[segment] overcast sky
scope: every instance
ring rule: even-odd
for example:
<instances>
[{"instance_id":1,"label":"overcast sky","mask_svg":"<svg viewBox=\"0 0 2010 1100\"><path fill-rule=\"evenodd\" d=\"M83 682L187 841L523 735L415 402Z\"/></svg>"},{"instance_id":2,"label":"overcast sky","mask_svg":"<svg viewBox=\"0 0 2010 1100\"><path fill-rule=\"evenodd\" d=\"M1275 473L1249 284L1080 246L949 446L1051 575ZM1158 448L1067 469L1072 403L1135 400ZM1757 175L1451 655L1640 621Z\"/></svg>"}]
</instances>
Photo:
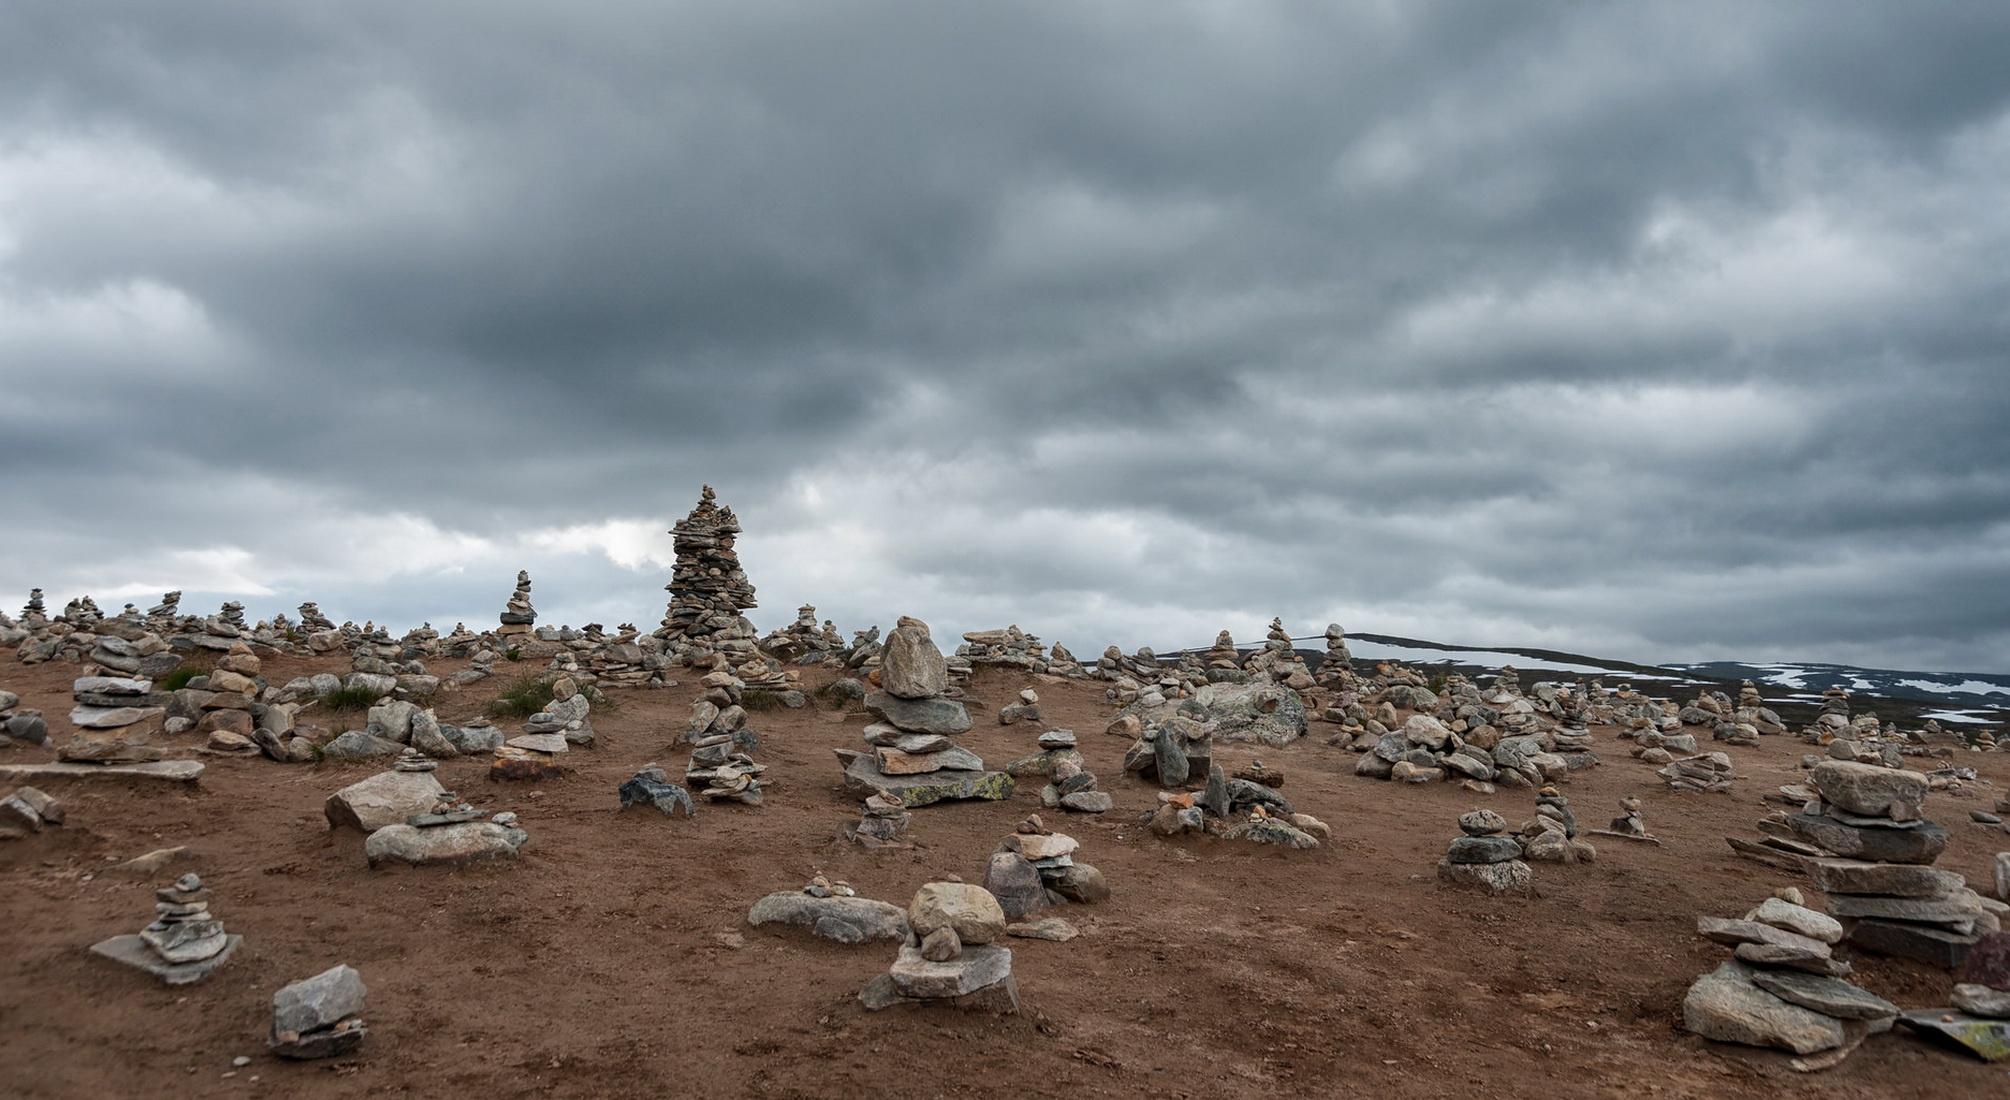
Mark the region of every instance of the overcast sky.
<instances>
[{"instance_id":1,"label":"overcast sky","mask_svg":"<svg viewBox=\"0 0 2010 1100\"><path fill-rule=\"evenodd\" d=\"M1536 645L1646 661L1778 658L2001 673L2010 648L2010 4L1257 2L836 3L9 0L0 12L0 607L90 593L110 611L182 587L189 612L239 598L260 618L313 598L335 619L491 626L523 567L543 622L657 625L673 553L667 530L709 482L738 513L763 631L810 601L847 632L914 613L945 634L1012 623L1081 651L1259 639L1268 619L1469 644Z\"/></svg>"}]
</instances>

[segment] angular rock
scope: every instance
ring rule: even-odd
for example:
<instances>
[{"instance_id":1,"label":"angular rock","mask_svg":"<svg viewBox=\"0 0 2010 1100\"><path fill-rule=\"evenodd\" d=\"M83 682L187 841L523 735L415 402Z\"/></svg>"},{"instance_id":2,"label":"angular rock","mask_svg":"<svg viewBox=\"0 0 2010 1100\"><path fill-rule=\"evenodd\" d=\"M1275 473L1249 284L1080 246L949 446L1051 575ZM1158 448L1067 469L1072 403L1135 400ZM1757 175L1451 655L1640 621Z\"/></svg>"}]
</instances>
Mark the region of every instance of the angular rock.
<instances>
[{"instance_id":1,"label":"angular rock","mask_svg":"<svg viewBox=\"0 0 2010 1100\"><path fill-rule=\"evenodd\" d=\"M1955 970L1966 960L1978 937L1959 934L1927 925L1876 919L1861 919L1849 929L1846 941L1851 946L1880 953L1918 960L1942 969Z\"/></svg>"},{"instance_id":2,"label":"angular rock","mask_svg":"<svg viewBox=\"0 0 2010 1100\"><path fill-rule=\"evenodd\" d=\"M1086 904L1093 904L1107 901L1112 894L1106 879L1098 869L1086 863L1074 863L1049 879L1048 884L1053 891L1074 902Z\"/></svg>"},{"instance_id":3,"label":"angular rock","mask_svg":"<svg viewBox=\"0 0 2010 1100\"><path fill-rule=\"evenodd\" d=\"M1754 920L1780 928L1829 944L1839 943L1843 937L1844 931L1840 923L1829 916L1779 898L1768 898L1750 913L1746 919Z\"/></svg>"},{"instance_id":4,"label":"angular rock","mask_svg":"<svg viewBox=\"0 0 2010 1100\"><path fill-rule=\"evenodd\" d=\"M1960 983L1955 986L1949 1002L1956 1008L1972 1016L1990 1019L2010 1019L2010 991L1997 990L1985 985L1969 983Z\"/></svg>"},{"instance_id":5,"label":"angular rock","mask_svg":"<svg viewBox=\"0 0 2010 1100\"><path fill-rule=\"evenodd\" d=\"M1781 1049L1804 1055L1840 1047L1847 1040L1842 1024L1834 1018L1789 1002L1755 985L1752 968L1729 960L1692 984L1683 1002L1683 1024L1689 1031L1707 1039Z\"/></svg>"},{"instance_id":6,"label":"angular rock","mask_svg":"<svg viewBox=\"0 0 2010 1100\"><path fill-rule=\"evenodd\" d=\"M888 972L895 988L902 996L913 998L937 998L963 995L1008 979L1011 972L1011 949L987 943L980 945L966 946L956 958L943 962L935 962L924 959L918 947L904 944L900 947L895 962Z\"/></svg>"},{"instance_id":7,"label":"angular rock","mask_svg":"<svg viewBox=\"0 0 2010 1100\"><path fill-rule=\"evenodd\" d=\"M358 730L351 730L337 736L321 747L321 756L325 759L348 760L387 756L396 756L402 753L405 747L397 742L373 736Z\"/></svg>"},{"instance_id":8,"label":"angular rock","mask_svg":"<svg viewBox=\"0 0 2010 1100\"><path fill-rule=\"evenodd\" d=\"M923 700L942 695L948 689L948 673L946 660L925 627L917 625L900 625L889 634L880 655L880 679L885 692L902 699Z\"/></svg>"},{"instance_id":9,"label":"angular rock","mask_svg":"<svg viewBox=\"0 0 2010 1100\"><path fill-rule=\"evenodd\" d=\"M94 954L155 975L165 984L172 986L193 983L206 977L230 958L242 941L242 935L232 934L224 935L221 949L204 959L180 964L167 962L152 950L138 934L127 934L113 937L92 945L90 949Z\"/></svg>"},{"instance_id":10,"label":"angular rock","mask_svg":"<svg viewBox=\"0 0 2010 1100\"><path fill-rule=\"evenodd\" d=\"M338 965L314 976L285 986L273 996L272 1030L274 1034L285 1032L303 1033L333 1026L346 1018L362 1013L366 991L358 971L346 965Z\"/></svg>"},{"instance_id":11,"label":"angular rock","mask_svg":"<svg viewBox=\"0 0 2010 1100\"><path fill-rule=\"evenodd\" d=\"M1014 778L998 771L976 772L947 770L911 776L888 776L878 771L870 757L861 755L851 761L844 771L847 788L862 797L877 793L891 794L911 809L943 801L972 799L997 800L1009 798L1015 786Z\"/></svg>"},{"instance_id":12,"label":"angular rock","mask_svg":"<svg viewBox=\"0 0 2010 1100\"><path fill-rule=\"evenodd\" d=\"M1748 976L1757 986L1791 1003L1835 1018L1866 1020L1884 1019L1897 1015L1900 1010L1888 1001L1838 978L1788 970L1755 969Z\"/></svg>"},{"instance_id":13,"label":"angular rock","mask_svg":"<svg viewBox=\"0 0 2010 1100\"><path fill-rule=\"evenodd\" d=\"M447 793L431 773L389 771L368 777L329 796L324 803L324 815L333 828L349 827L368 834L389 825L403 823L409 815L430 811Z\"/></svg>"},{"instance_id":14,"label":"angular rock","mask_svg":"<svg viewBox=\"0 0 2010 1100\"><path fill-rule=\"evenodd\" d=\"M1850 826L1830 817L1802 813L1789 816L1786 824L1801 838L1845 858L1908 864L1929 864L1945 851L1949 836L1943 828L1929 822L1917 828L1904 829Z\"/></svg>"},{"instance_id":15,"label":"angular rock","mask_svg":"<svg viewBox=\"0 0 2010 1100\"><path fill-rule=\"evenodd\" d=\"M1823 858L1808 861L1809 873L1818 889L1831 894L1870 894L1900 897L1932 898L1949 896L1966 885L1965 878L1953 872L1917 864L1894 864L1842 859Z\"/></svg>"},{"instance_id":16,"label":"angular rock","mask_svg":"<svg viewBox=\"0 0 2010 1100\"><path fill-rule=\"evenodd\" d=\"M1489 836L1463 836L1453 840L1448 849L1446 860L1454 864L1486 864L1499 863L1520 859L1523 853L1522 845L1512 838Z\"/></svg>"},{"instance_id":17,"label":"angular rock","mask_svg":"<svg viewBox=\"0 0 2010 1100\"><path fill-rule=\"evenodd\" d=\"M1007 851L994 853L988 861L982 886L993 895L1007 920L1018 920L1039 911L1047 905L1046 887L1037 869L1019 853Z\"/></svg>"},{"instance_id":18,"label":"angular rock","mask_svg":"<svg viewBox=\"0 0 2010 1100\"><path fill-rule=\"evenodd\" d=\"M953 927L963 944L976 946L992 943L1003 934L1006 918L998 900L982 887L964 883L935 882L925 884L918 889L907 911L907 924L915 935L924 937L939 927Z\"/></svg>"},{"instance_id":19,"label":"angular rock","mask_svg":"<svg viewBox=\"0 0 2010 1100\"><path fill-rule=\"evenodd\" d=\"M1438 876L1456 885L1481 889L1491 894L1499 894L1511 891L1526 891L1532 887L1532 873L1528 864L1519 859L1495 863L1461 864L1442 859L1437 866Z\"/></svg>"},{"instance_id":20,"label":"angular rock","mask_svg":"<svg viewBox=\"0 0 2010 1100\"><path fill-rule=\"evenodd\" d=\"M961 702L940 698L906 699L883 692L873 692L866 697L865 704L871 714L900 729L911 733L955 735L967 732L972 728L972 720L966 707Z\"/></svg>"},{"instance_id":21,"label":"angular rock","mask_svg":"<svg viewBox=\"0 0 2010 1100\"><path fill-rule=\"evenodd\" d=\"M1809 776L1809 783L1822 794L1824 800L1850 813L1876 817L1891 817L1894 804L1902 804L1915 810L1924 802L1928 789L1927 777L1919 773L1861 763L1830 760L1816 764Z\"/></svg>"}]
</instances>

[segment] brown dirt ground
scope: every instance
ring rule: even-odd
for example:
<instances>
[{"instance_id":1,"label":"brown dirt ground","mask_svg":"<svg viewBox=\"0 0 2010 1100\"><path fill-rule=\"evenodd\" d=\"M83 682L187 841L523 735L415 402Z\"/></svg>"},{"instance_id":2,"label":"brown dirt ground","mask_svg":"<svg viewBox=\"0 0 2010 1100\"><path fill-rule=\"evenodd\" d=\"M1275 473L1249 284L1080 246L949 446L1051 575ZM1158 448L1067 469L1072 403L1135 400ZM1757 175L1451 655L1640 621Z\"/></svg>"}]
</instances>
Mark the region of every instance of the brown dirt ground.
<instances>
[{"instance_id":1,"label":"brown dirt ground","mask_svg":"<svg viewBox=\"0 0 2010 1100\"><path fill-rule=\"evenodd\" d=\"M1450 785L1400 786L1353 777L1354 754L1324 745L1327 728L1262 758L1287 772L1286 795L1337 831L1317 852L1149 836L1135 822L1154 792L1124 776L1101 685L1038 682L1051 725L1070 726L1119 809L1101 817L1048 814L1115 887L1111 902L1063 910L1084 934L1070 943L1012 941L1024 1012L1004 1018L937 1008L863 1012L854 994L892 961L890 946L849 947L744 923L751 902L822 872L901 905L921 883L952 874L977 882L993 847L1038 801L1027 783L1006 803L959 803L916 811L913 851L868 852L838 838L858 803L842 791L831 747L856 747L863 718L813 710L756 713L773 784L765 807L703 808L694 820L616 809L615 787L646 761L682 764L674 739L696 688L619 692L620 710L594 714L600 746L570 756L576 773L543 785L491 783L480 760L447 760L437 777L480 808L517 811L532 837L520 860L456 870L366 867L360 834L328 829L322 799L373 769L213 757L199 785L55 779L38 783L68 804L68 824L0 847L0 1092L23 1097L464 1095L485 1097L1074 1095L1480 1097L1974 1097L2010 1094L2006 1071L1896 1035L1876 1036L1837 1069L1801 1076L1780 1055L1697 1040L1678 1026L1685 987L1726 955L1693 932L1698 914L1735 916L1795 877L1736 857L1723 836L1755 837L1763 790L1795 777L1803 745L1785 738L1733 752L1742 772L1733 795L1674 794L1602 730L1605 762L1565 786L1581 821L1597 826L1633 793L1665 848L1600 838L1594 865L1537 865L1538 897L1485 898L1442 886L1433 873L1460 813L1483 801L1518 822L1534 809L1527 791L1480 798ZM150 920L151 889L192 868L213 887L215 914L246 942L209 981L175 990L88 954L87 945ZM340 962L358 967L367 983L369 1038L354 1056L288 1064L262 1049L273 991ZM1992 783L1928 806L1955 836L1941 864L1984 884L2004 835L1966 821L2010 783L2010 755L1962 754ZM985 669L971 688L980 725L962 741L996 765L1029 751L1039 728L981 721L1033 678ZM1914 963L1853 954L1859 983L1909 1008L1945 1003L1951 976ZM0 680L67 737L69 665L23 666L0 657ZM107 871L111 863L183 843L195 857L147 881ZM443 720L469 720L497 692L500 678L436 700ZM278 657L265 667L274 682L343 663ZM51 758L50 749L15 746L5 762ZM1256 753L1229 745L1221 758L1232 767ZM156 740L191 754L195 736Z\"/></svg>"}]
</instances>

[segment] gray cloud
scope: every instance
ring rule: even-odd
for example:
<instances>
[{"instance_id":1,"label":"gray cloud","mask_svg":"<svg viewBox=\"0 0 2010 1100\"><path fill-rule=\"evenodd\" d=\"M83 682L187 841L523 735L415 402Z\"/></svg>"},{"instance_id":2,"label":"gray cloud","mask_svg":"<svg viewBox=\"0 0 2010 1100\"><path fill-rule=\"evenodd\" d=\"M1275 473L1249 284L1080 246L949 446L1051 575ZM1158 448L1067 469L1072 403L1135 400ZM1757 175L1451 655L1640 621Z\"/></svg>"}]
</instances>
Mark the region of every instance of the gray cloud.
<instances>
[{"instance_id":1,"label":"gray cloud","mask_svg":"<svg viewBox=\"0 0 2010 1100\"><path fill-rule=\"evenodd\" d=\"M1903 11L1814 4L991 5L637 4L76 5L23 0L0 17L0 589L121 592L158 584L273 611L313 597L340 618L487 622L526 564L548 619L654 622L670 551L663 530L708 481L742 514L765 627L807 599L851 629L913 611L960 630L1011 621L1077 646L1204 643L1221 624L1247 635L1270 617L1479 643L1537 642L1646 659L1786 657L1986 669L2010 662L2010 464L2001 445L2010 284L2010 14L1982 2Z\"/></svg>"}]
</instances>

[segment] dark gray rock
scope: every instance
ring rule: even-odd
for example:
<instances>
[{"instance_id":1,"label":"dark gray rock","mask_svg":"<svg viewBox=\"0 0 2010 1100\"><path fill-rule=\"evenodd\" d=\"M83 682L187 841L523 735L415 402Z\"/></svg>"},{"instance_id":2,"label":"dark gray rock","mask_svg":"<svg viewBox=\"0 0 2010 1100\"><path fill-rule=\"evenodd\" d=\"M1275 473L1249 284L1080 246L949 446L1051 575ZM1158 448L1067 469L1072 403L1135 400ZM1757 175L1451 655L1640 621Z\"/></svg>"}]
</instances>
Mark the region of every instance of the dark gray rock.
<instances>
[{"instance_id":1,"label":"dark gray rock","mask_svg":"<svg viewBox=\"0 0 2010 1100\"><path fill-rule=\"evenodd\" d=\"M1511 837L1489 836L1462 836L1451 842L1445 859L1454 864L1491 864L1521 859L1523 846Z\"/></svg>"},{"instance_id":2,"label":"dark gray rock","mask_svg":"<svg viewBox=\"0 0 2010 1100\"><path fill-rule=\"evenodd\" d=\"M1937 859L1947 846L1949 836L1943 828L1930 822L1915 828L1884 828L1849 825L1830 817L1801 813L1788 816L1787 825L1800 838L1845 858L1905 864L1928 864Z\"/></svg>"},{"instance_id":3,"label":"dark gray rock","mask_svg":"<svg viewBox=\"0 0 2010 1100\"><path fill-rule=\"evenodd\" d=\"M1868 1020L1896 1016L1900 1010L1888 1001L1838 978L1786 970L1754 969L1749 976L1757 986L1789 1002L1835 1018Z\"/></svg>"},{"instance_id":4,"label":"dark gray rock","mask_svg":"<svg viewBox=\"0 0 2010 1100\"><path fill-rule=\"evenodd\" d=\"M871 714L903 730L913 733L952 735L968 732L972 727L972 720L966 707L960 702L945 698L903 699L884 692L875 692L866 696L865 705Z\"/></svg>"},{"instance_id":5,"label":"dark gray rock","mask_svg":"<svg viewBox=\"0 0 2010 1100\"><path fill-rule=\"evenodd\" d=\"M909 930L905 910L889 903L865 898L835 896L821 899L797 890L776 892L758 900L749 911L748 922L753 925L784 923L810 927L815 934L847 943L864 942L871 940L906 940ZM848 926L862 938L856 939L840 938L854 934L836 928L840 924Z\"/></svg>"}]
</instances>

